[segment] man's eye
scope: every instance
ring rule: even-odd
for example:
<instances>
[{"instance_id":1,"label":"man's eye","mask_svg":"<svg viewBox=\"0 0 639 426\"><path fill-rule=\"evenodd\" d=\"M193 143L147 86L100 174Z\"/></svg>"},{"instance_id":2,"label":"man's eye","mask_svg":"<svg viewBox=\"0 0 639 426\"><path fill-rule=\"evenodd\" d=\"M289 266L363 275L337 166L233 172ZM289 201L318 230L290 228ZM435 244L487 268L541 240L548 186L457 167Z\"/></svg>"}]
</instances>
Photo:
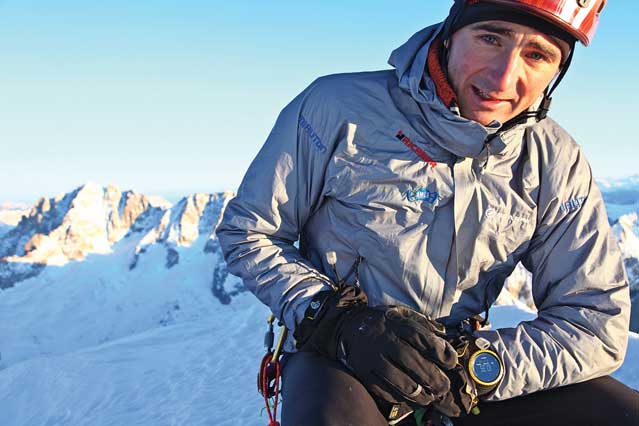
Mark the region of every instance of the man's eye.
<instances>
[{"instance_id":1,"label":"man's eye","mask_svg":"<svg viewBox=\"0 0 639 426\"><path fill-rule=\"evenodd\" d=\"M497 37L494 36L494 35L484 34L486 35L481 35L480 38L483 41L489 44L495 44L498 42Z\"/></svg>"},{"instance_id":2,"label":"man's eye","mask_svg":"<svg viewBox=\"0 0 639 426\"><path fill-rule=\"evenodd\" d=\"M538 52L533 52L528 55L528 56L535 61L542 61L546 60L546 56Z\"/></svg>"}]
</instances>

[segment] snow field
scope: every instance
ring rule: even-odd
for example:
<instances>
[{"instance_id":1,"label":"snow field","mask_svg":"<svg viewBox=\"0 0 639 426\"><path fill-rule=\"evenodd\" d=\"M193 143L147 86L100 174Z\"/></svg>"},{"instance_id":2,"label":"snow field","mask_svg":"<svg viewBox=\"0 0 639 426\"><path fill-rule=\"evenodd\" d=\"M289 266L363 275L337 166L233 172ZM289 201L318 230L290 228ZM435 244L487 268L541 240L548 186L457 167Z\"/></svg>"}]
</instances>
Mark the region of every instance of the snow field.
<instances>
[{"instance_id":1,"label":"snow field","mask_svg":"<svg viewBox=\"0 0 639 426\"><path fill-rule=\"evenodd\" d=\"M110 342L64 354L39 356L8 367L0 372L0 410L3 414L3 426L90 425L94 426L137 425L144 426L209 425L232 426L262 426L266 424L266 415L259 417L263 402L257 393L255 381L258 364L263 354L262 342L268 310L248 294L242 294L229 306L218 305L209 317L156 328ZM639 387L639 335L633 334L630 340L626 362L613 376L633 387ZM532 319L535 314L512 306L501 306L492 308L491 315L494 327L514 326L518 321Z\"/></svg>"}]
</instances>

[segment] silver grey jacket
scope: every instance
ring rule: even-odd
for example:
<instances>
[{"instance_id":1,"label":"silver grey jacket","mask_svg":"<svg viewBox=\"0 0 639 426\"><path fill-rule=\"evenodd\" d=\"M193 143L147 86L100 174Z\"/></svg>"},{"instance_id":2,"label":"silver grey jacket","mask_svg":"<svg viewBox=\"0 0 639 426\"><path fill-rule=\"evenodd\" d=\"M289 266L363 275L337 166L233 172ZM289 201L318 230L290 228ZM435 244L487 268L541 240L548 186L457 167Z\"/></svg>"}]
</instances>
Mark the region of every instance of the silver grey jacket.
<instances>
[{"instance_id":1,"label":"silver grey jacket","mask_svg":"<svg viewBox=\"0 0 639 426\"><path fill-rule=\"evenodd\" d=\"M486 127L450 112L437 96L433 82L425 72L428 47L440 27L422 29L391 55L393 70L320 77L283 109L268 139L249 168L235 198L230 201L217 232L230 272L241 277L247 287L292 330L301 320L310 298L336 279L324 256L329 251L337 252L337 272L351 284L357 275L372 304L404 304L450 325L484 310L495 300L509 274L520 260L533 274L532 290L539 317L512 328L476 332L490 341L506 363L505 379L491 398L503 399L609 374L621 364L626 350L629 316L629 291L620 253L610 229L601 195L593 180L588 163L572 138L551 119L526 123L498 133L499 125ZM356 273L347 274L360 256Z\"/></svg>"}]
</instances>

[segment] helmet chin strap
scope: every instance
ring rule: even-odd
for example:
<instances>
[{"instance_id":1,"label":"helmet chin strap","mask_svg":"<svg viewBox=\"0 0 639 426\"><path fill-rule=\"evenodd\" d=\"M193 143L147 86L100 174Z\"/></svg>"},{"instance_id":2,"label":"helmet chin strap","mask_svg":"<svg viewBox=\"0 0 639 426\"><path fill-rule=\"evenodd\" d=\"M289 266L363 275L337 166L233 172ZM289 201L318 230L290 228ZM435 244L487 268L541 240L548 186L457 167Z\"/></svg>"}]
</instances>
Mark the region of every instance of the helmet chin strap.
<instances>
[{"instance_id":1,"label":"helmet chin strap","mask_svg":"<svg viewBox=\"0 0 639 426\"><path fill-rule=\"evenodd\" d=\"M551 86L544 91L544 96L539 108L534 112L536 117L538 121L542 120L546 117L551 105L552 99L552 94L558 86L564 77L571 63L576 46L573 44L566 60L562 66L560 71L558 75Z\"/></svg>"},{"instance_id":2,"label":"helmet chin strap","mask_svg":"<svg viewBox=\"0 0 639 426\"><path fill-rule=\"evenodd\" d=\"M501 133L517 125L527 121L531 118L535 118L537 122L538 122L546 118L552 102L552 95L566 74L571 63L576 45L572 45L567 58L563 64L554 82L545 89L542 100L537 110L526 110L504 123L497 134Z\"/></svg>"}]
</instances>

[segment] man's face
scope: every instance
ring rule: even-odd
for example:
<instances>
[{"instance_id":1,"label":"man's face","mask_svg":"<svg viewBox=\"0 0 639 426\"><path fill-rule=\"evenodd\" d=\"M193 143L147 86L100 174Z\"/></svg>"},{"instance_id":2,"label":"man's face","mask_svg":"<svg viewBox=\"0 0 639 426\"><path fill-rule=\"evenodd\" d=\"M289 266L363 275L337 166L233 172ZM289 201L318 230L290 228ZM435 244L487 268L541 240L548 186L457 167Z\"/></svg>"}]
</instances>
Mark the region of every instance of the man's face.
<instances>
[{"instance_id":1,"label":"man's face","mask_svg":"<svg viewBox=\"0 0 639 426\"><path fill-rule=\"evenodd\" d=\"M544 34L530 27L509 22L493 20L478 22L464 27L453 34L449 48L448 73L451 85L456 94L460 110L462 116L486 125L495 120L504 123L528 108L536 101L558 72L562 57L562 50L566 55L570 48L567 43Z\"/></svg>"}]
</instances>

